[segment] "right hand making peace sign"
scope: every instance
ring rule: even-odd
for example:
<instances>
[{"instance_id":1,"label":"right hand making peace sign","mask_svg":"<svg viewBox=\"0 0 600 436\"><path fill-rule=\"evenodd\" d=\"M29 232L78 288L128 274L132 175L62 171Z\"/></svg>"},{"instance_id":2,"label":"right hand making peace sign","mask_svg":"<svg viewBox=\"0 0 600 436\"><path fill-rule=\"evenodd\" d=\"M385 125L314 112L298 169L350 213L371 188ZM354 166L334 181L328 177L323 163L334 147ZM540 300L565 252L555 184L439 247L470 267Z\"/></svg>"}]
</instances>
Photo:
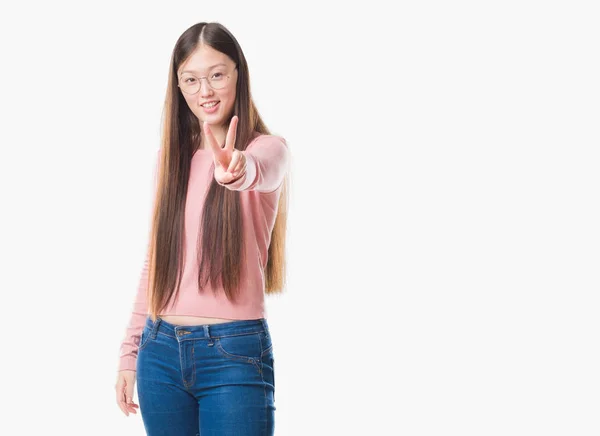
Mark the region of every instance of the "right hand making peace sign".
<instances>
[{"instance_id":1,"label":"right hand making peace sign","mask_svg":"<svg viewBox=\"0 0 600 436\"><path fill-rule=\"evenodd\" d=\"M243 152L234 148L238 118L237 116L233 116L230 123L226 138L225 147L221 148L213 134L207 122L203 124L206 138L208 145L212 150L215 167L214 172L214 177L216 181L222 184L227 184L236 180L244 176L246 172L246 157Z\"/></svg>"}]
</instances>

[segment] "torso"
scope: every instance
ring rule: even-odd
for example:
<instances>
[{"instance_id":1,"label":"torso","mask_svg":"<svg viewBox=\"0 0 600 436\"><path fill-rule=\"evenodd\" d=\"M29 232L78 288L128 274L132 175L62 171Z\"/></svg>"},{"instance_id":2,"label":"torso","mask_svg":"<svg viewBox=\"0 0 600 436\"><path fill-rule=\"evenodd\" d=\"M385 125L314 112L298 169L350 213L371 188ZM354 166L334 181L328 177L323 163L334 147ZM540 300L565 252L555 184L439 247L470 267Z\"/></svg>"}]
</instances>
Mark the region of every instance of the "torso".
<instances>
[{"instance_id":1,"label":"torso","mask_svg":"<svg viewBox=\"0 0 600 436\"><path fill-rule=\"evenodd\" d=\"M159 317L169 323L177 325L191 325L214 324L228 322L234 321L230 319L215 318L209 317L189 316L167 315L160 315Z\"/></svg>"},{"instance_id":2,"label":"torso","mask_svg":"<svg viewBox=\"0 0 600 436\"><path fill-rule=\"evenodd\" d=\"M167 322L177 325L194 325L211 324L215 324L228 322L235 321L231 319L216 318L210 317L189 316L167 315L160 315L159 317L163 319ZM210 148L202 147L197 147L193 154L194 154L198 151L202 152L206 151L210 151ZM258 138L262 134L254 132L252 139L252 141Z\"/></svg>"}]
</instances>

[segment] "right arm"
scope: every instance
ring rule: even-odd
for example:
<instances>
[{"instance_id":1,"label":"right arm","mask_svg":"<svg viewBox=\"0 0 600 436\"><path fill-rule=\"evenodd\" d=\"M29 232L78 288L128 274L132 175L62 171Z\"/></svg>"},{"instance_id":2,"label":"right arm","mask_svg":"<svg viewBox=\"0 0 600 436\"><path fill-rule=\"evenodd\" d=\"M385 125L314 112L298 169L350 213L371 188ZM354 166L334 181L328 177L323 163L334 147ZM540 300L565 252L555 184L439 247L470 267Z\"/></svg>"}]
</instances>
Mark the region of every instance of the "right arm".
<instances>
[{"instance_id":1,"label":"right arm","mask_svg":"<svg viewBox=\"0 0 600 436\"><path fill-rule=\"evenodd\" d=\"M137 293L134 301L133 308L123 341L120 348L119 365L118 370L136 370L137 358L141 335L145 325L146 319L148 315L148 305L146 292L148 287L149 267L149 253L147 252L139 283Z\"/></svg>"},{"instance_id":2,"label":"right arm","mask_svg":"<svg viewBox=\"0 0 600 436\"><path fill-rule=\"evenodd\" d=\"M118 371L127 370L136 370L137 359L141 336L148 314L148 310L147 291L149 279L149 262L150 236L149 234L145 258L138 285L132 311L120 349ZM156 198L156 194L158 174L158 167L160 163L161 153L159 148L157 155L153 180L153 198ZM154 207L154 201L151 206ZM150 214L153 215L153 209Z\"/></svg>"}]
</instances>

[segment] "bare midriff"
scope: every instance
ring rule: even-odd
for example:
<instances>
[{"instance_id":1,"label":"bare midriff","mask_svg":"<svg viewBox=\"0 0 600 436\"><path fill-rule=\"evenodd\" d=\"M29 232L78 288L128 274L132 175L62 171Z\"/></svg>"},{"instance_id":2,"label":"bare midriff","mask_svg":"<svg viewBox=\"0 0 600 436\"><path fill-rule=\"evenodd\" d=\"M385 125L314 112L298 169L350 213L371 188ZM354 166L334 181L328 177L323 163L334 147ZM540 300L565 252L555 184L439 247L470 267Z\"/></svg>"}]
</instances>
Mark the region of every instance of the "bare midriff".
<instances>
[{"instance_id":1,"label":"bare midriff","mask_svg":"<svg viewBox=\"0 0 600 436\"><path fill-rule=\"evenodd\" d=\"M168 315L160 315L160 318L164 320L169 323L177 325L196 325L211 324L215 324L234 321L235 320L228 319L208 317L190 316Z\"/></svg>"}]
</instances>

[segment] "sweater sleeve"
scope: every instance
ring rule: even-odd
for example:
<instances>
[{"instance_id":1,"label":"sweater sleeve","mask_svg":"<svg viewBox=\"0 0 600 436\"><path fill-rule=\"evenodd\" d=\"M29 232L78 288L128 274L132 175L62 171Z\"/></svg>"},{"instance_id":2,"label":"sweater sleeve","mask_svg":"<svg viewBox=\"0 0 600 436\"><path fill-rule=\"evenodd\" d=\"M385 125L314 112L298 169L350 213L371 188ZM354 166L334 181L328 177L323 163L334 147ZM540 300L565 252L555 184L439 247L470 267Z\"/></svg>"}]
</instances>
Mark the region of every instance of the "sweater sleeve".
<instances>
[{"instance_id":1,"label":"sweater sleeve","mask_svg":"<svg viewBox=\"0 0 600 436\"><path fill-rule=\"evenodd\" d=\"M149 260L147 251L138 286L137 294L135 298L131 315L126 331L125 336L120 346L119 366L118 370L136 370L138 350L140 343L141 335L144 328L147 316L147 298L146 294L148 283L148 269Z\"/></svg>"},{"instance_id":2,"label":"sweater sleeve","mask_svg":"<svg viewBox=\"0 0 600 436\"><path fill-rule=\"evenodd\" d=\"M273 135L262 135L253 142L242 152L246 158L246 171L244 175L235 181L226 184L220 183L219 184L231 190L244 191L254 190L260 192L266 193L275 191L282 183L288 170L290 155L286 140L281 137Z\"/></svg>"},{"instance_id":3,"label":"sweater sleeve","mask_svg":"<svg viewBox=\"0 0 600 436\"><path fill-rule=\"evenodd\" d=\"M149 279L149 258L150 238L148 238L148 242L145 259L139 280L137 292L134 300L131 315L126 330L125 335L120 347L120 351L118 371L125 370L136 370L138 350L140 343L142 331L143 331L148 313L147 290ZM158 173L158 167L160 163L161 152L159 148L157 155L152 183L154 198L156 198L156 193Z\"/></svg>"}]
</instances>

